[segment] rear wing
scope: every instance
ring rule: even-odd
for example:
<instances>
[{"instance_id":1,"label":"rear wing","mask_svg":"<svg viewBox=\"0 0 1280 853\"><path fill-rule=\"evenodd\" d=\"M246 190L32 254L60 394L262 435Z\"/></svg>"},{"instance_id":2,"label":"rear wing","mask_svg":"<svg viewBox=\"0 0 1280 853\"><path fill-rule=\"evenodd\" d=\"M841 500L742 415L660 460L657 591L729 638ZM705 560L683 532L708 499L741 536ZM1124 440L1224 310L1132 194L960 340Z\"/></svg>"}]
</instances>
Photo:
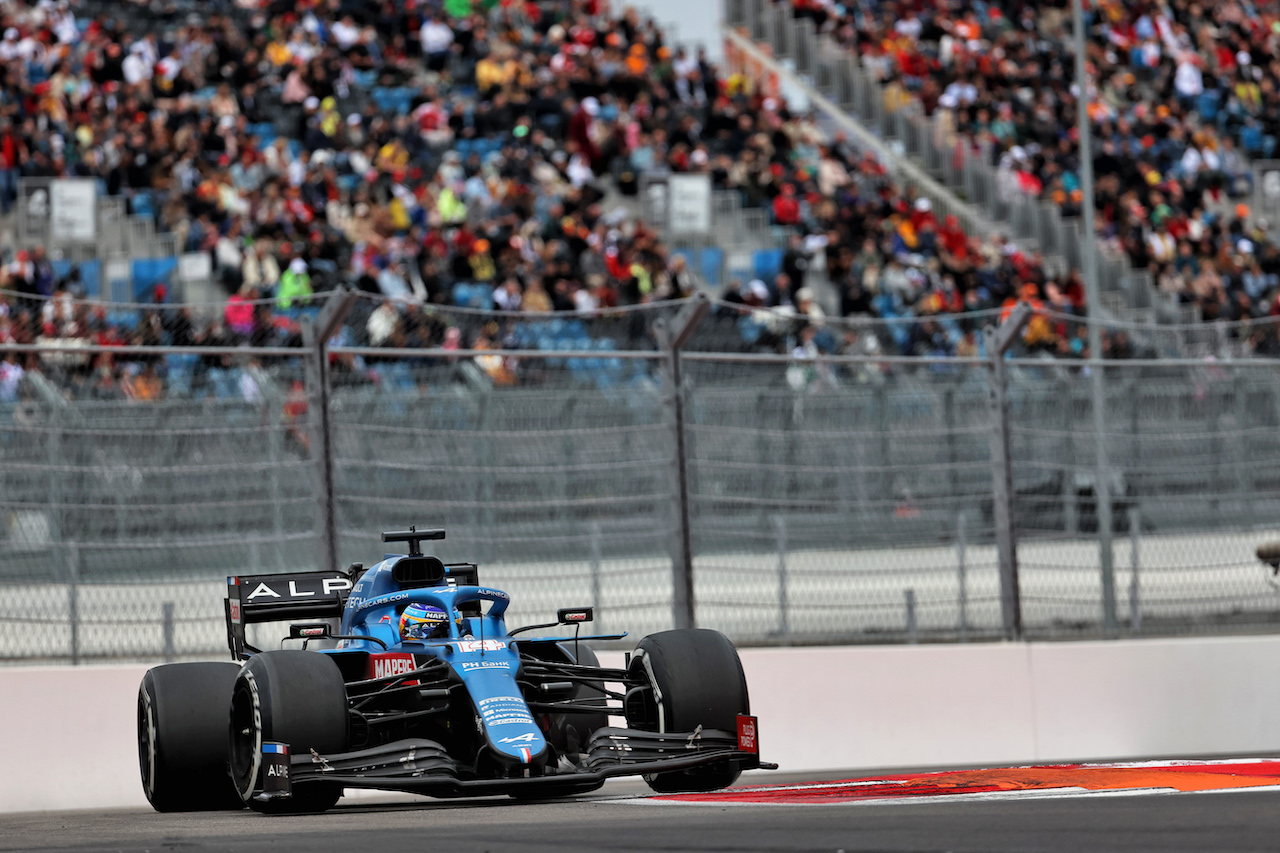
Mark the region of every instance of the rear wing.
<instances>
[{"instance_id":1,"label":"rear wing","mask_svg":"<svg viewBox=\"0 0 1280 853\"><path fill-rule=\"evenodd\" d=\"M348 596L363 570L359 564L353 564L351 572L306 572L228 577L227 597L224 603L229 648L235 660L242 660L247 652L260 651L246 644L244 625L265 622L342 618ZM468 563L445 564L443 583L452 586L475 586L479 585L477 565ZM474 602L463 608L465 615L479 615L479 602ZM406 586L426 585L409 581Z\"/></svg>"},{"instance_id":2,"label":"rear wing","mask_svg":"<svg viewBox=\"0 0 1280 853\"><path fill-rule=\"evenodd\" d=\"M243 658L246 649L245 625L259 622L334 618L342 615L353 581L347 574L336 572L301 572L284 574L229 577L225 610L230 651L236 660Z\"/></svg>"}]
</instances>

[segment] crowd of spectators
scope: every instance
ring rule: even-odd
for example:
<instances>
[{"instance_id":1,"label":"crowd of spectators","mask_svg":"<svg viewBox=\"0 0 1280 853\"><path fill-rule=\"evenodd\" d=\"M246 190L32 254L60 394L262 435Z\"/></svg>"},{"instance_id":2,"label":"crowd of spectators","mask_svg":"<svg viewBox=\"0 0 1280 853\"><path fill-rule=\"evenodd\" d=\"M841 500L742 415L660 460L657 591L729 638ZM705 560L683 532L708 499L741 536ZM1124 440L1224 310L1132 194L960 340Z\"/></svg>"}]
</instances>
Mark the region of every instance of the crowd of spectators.
<instances>
[{"instance_id":1,"label":"crowd of spectators","mask_svg":"<svg viewBox=\"0 0 1280 853\"><path fill-rule=\"evenodd\" d=\"M12 205L18 177L88 177L175 236L184 251L207 252L228 300L211 323L169 308L126 320L72 300L82 292L74 270L60 278L40 248L16 253L0 272L0 288L20 295L0 304L0 342L66 338L92 343L289 345L299 339L298 313L316 292L346 281L375 298L344 334L347 344L492 348L508 332L441 322L431 307L453 305L534 315L640 305L688 295L696 279L652 229L604 203L609 186L634 194L638 175L652 169L708 174L715 188L737 191L746 205L765 208L788 247L772 279L734 281L722 295L747 347L781 350L917 353L966 354L977 348L973 322L950 316L1029 299L1044 309L1026 337L1026 347L1068 357L1084 355L1073 317L1086 311L1079 274L1049 275L1041 258L1004 240L980 241L891 180L882 166L742 76L722 73L703 56L669 46L653 23L601 0L289 5L243 1L190 14L125 5L79 20L63 0L45 0L0 13L0 202ZM876 56L885 46L864 36L895 33L907 55L926 55L929 34L914 12L895 20L872 2L837 16L837 6L801 3L796 6ZM876 334L847 335L832 327L804 279L819 257L839 296L839 315L906 320ZM946 105L982 51L953 43L948 56L901 80L928 102L928 90L954 74L933 105ZM951 104L962 130L970 131L985 104L1007 113L984 84L981 95ZM998 3L957 17L978 22L978 45L1000 9ZM1208 280L1201 252L1173 270ZM1072 149L1067 139L1034 149L1041 161ZM1266 265L1248 272L1270 287ZM144 296L164 304L165 285ZM94 368L110 375L110 358ZM1059 97L1055 122L1068 107Z\"/></svg>"},{"instance_id":2,"label":"crowd of spectators","mask_svg":"<svg viewBox=\"0 0 1280 853\"><path fill-rule=\"evenodd\" d=\"M933 221L926 199L907 198L885 178L882 167L837 141L827 146L813 123L755 91L750 80L721 75L703 56L670 49L657 28L629 9L617 15L597 0L571 2L387 4L375 13L338 6L291 8L247 3L190 16L73 19L66 4L47 2L7 14L0 56L8 84L0 113L3 204L11 204L16 175L93 177L177 237L184 250L208 252L230 296L223 323L169 338L277 344L298 332L284 310L304 303L313 291L346 279L389 300L387 310L355 333L357 343L440 342L417 334L411 315L422 304L458 304L518 311L584 311L684 296L695 284L687 268L644 225L615 218L600 205L602 178L633 192L636 174L651 168L708 173L718 188L733 188L795 235L785 263L761 300L756 281L734 286L729 300L795 311L808 258L822 250L843 297L842 313L888 316L951 312L1001 303L1038 276L1036 259L972 243L953 223ZM52 319L31 310L9 318L9 338L65 336L144 342L148 324L122 330L96 315ZM0 285L23 294L77 293L75 281L54 281L46 258L37 250L13 258ZM1078 308L1079 297L1051 293L1063 308ZM245 307L261 297L274 297L277 309Z\"/></svg>"},{"instance_id":3,"label":"crowd of spectators","mask_svg":"<svg viewBox=\"0 0 1280 853\"><path fill-rule=\"evenodd\" d=\"M1135 2L1103 1L1086 10L1087 60L1092 86L1089 117L1093 131L1096 222L1104 246L1126 254L1136 268L1148 268L1160 290L1196 307L1201 318L1238 320L1280 314L1280 252L1268 236L1272 223L1252 215L1247 202L1254 184L1247 157L1271 157L1280 134L1280 7L1273 2L1204 4L1186 0ZM885 84L885 106L892 110L916 99L944 139L953 131L997 166L1005 191L1026 193L1057 203L1068 216L1079 215L1081 200L1069 2L965 1L942 4L867 2L837 6L825 0L789 0L796 11L857 53Z\"/></svg>"}]
</instances>

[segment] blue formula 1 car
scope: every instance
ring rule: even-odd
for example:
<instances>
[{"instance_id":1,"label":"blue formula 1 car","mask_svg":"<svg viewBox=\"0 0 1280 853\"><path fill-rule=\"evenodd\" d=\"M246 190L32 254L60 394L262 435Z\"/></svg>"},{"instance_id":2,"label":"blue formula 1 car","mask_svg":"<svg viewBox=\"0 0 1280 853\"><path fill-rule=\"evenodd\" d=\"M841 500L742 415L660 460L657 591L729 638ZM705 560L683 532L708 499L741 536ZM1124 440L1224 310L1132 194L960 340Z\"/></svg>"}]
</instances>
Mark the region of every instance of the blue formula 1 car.
<instances>
[{"instance_id":1,"label":"blue formula 1 car","mask_svg":"<svg viewBox=\"0 0 1280 853\"><path fill-rule=\"evenodd\" d=\"M734 646L719 632L698 629L661 632L642 639L621 669L603 668L585 640L621 640L625 635L579 636L582 624L593 620L591 608L559 610L557 622L508 630L504 622L508 593L480 585L475 564L447 564L421 551L421 541L444 538L444 530L383 533L383 542L407 542L409 554L388 557L367 570L355 563L347 573L312 572L229 578L225 612L233 663L178 663L154 667L144 676L137 701L140 774L147 799L160 812L244 807L268 813L318 812L332 807L347 788L384 789L444 797L495 795L540 799L596 790L611 776L640 775L658 792L713 791L732 784L744 769L776 767L761 763L744 673ZM261 651L246 643L246 623L288 622L288 639L301 641L302 648ZM572 638L525 634L559 626L573 626ZM610 728L608 716L625 717L627 728ZM335 647L307 650L308 643Z\"/></svg>"}]
</instances>

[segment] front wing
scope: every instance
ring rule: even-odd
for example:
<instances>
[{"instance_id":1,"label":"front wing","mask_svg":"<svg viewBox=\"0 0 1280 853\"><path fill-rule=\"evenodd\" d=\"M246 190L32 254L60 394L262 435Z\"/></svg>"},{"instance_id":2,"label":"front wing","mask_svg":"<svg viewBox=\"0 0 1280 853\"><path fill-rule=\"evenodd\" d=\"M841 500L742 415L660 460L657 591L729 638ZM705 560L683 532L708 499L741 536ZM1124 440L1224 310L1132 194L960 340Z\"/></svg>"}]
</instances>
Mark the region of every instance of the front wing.
<instances>
[{"instance_id":1,"label":"front wing","mask_svg":"<svg viewBox=\"0 0 1280 853\"><path fill-rule=\"evenodd\" d=\"M740 769L776 769L776 765L760 762L758 752L743 750L739 734L710 729L681 733L658 733L622 728L601 728L595 733L576 767L539 776L508 778L459 778L457 765L440 744L426 739L407 739L368 749L326 756L315 753L288 756L287 784L268 785L269 790L255 793L256 798L290 797L292 786L323 784L342 787L399 791L438 797L464 797L493 795L560 796L599 789L609 777L678 771L721 762L732 762Z\"/></svg>"}]
</instances>

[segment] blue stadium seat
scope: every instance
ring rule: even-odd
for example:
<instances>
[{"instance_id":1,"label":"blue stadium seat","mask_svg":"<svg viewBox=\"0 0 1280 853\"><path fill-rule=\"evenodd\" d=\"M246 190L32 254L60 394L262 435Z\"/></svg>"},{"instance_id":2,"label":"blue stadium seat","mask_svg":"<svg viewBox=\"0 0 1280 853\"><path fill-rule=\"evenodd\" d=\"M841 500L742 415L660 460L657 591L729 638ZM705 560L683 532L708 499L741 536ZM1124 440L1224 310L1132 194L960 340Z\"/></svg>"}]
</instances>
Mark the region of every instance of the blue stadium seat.
<instances>
[{"instance_id":1,"label":"blue stadium seat","mask_svg":"<svg viewBox=\"0 0 1280 853\"><path fill-rule=\"evenodd\" d=\"M191 395L194 372L199 359L199 355L182 353L165 356L166 383L169 396L187 397Z\"/></svg>"},{"instance_id":2,"label":"blue stadium seat","mask_svg":"<svg viewBox=\"0 0 1280 853\"><path fill-rule=\"evenodd\" d=\"M724 251L716 247L709 247L700 251L696 271L709 285L718 286L723 282Z\"/></svg>"},{"instance_id":3,"label":"blue stadium seat","mask_svg":"<svg viewBox=\"0 0 1280 853\"><path fill-rule=\"evenodd\" d=\"M1207 89L1200 94L1198 99L1197 110L1204 121L1214 121L1216 117L1221 104L1222 93L1216 89Z\"/></svg>"},{"instance_id":4,"label":"blue stadium seat","mask_svg":"<svg viewBox=\"0 0 1280 853\"><path fill-rule=\"evenodd\" d=\"M784 250L775 248L773 249L765 249L753 251L753 265L754 277L768 281L778 274L781 268Z\"/></svg>"},{"instance_id":5,"label":"blue stadium seat","mask_svg":"<svg viewBox=\"0 0 1280 853\"><path fill-rule=\"evenodd\" d=\"M52 265L55 278L59 280L66 278L74 267L79 267L81 284L83 285L86 297L93 299L101 296L102 261L95 259L75 263L64 260L53 260Z\"/></svg>"},{"instance_id":6,"label":"blue stadium seat","mask_svg":"<svg viewBox=\"0 0 1280 853\"><path fill-rule=\"evenodd\" d=\"M109 326L115 326L122 331L132 332L136 326L138 320L137 313L133 311L119 310L107 311L106 322Z\"/></svg>"},{"instance_id":7,"label":"blue stadium seat","mask_svg":"<svg viewBox=\"0 0 1280 853\"><path fill-rule=\"evenodd\" d=\"M453 294L454 304L460 307L466 307L492 311L494 305L492 296L493 290L492 286L480 283L470 284L461 282L454 285Z\"/></svg>"},{"instance_id":8,"label":"blue stadium seat","mask_svg":"<svg viewBox=\"0 0 1280 853\"><path fill-rule=\"evenodd\" d=\"M1263 134L1260 126L1255 123L1250 123L1241 129L1240 138L1240 142L1243 149L1251 156L1257 156L1263 151Z\"/></svg>"},{"instance_id":9,"label":"blue stadium seat","mask_svg":"<svg viewBox=\"0 0 1280 853\"><path fill-rule=\"evenodd\" d=\"M381 112L403 115L409 112L414 90L410 88L396 88L376 87L371 90L370 95Z\"/></svg>"},{"instance_id":10,"label":"blue stadium seat","mask_svg":"<svg viewBox=\"0 0 1280 853\"><path fill-rule=\"evenodd\" d=\"M228 369L218 368L211 368L208 372L208 377L213 396L218 399L236 399L239 395L239 382L241 370L237 368Z\"/></svg>"},{"instance_id":11,"label":"blue stadium seat","mask_svg":"<svg viewBox=\"0 0 1280 853\"><path fill-rule=\"evenodd\" d=\"M153 218L155 214L154 203L152 196L148 193L143 192L135 195L132 200L132 206L134 215Z\"/></svg>"},{"instance_id":12,"label":"blue stadium seat","mask_svg":"<svg viewBox=\"0 0 1280 853\"><path fill-rule=\"evenodd\" d=\"M177 258L164 258L136 259L131 263L132 285L132 301L145 301L151 290L156 284L167 282L177 267Z\"/></svg>"},{"instance_id":13,"label":"blue stadium seat","mask_svg":"<svg viewBox=\"0 0 1280 853\"><path fill-rule=\"evenodd\" d=\"M402 392L415 390L416 386L410 365L403 361L393 361L379 367L378 371L383 384L384 389L392 391Z\"/></svg>"},{"instance_id":14,"label":"blue stadium seat","mask_svg":"<svg viewBox=\"0 0 1280 853\"><path fill-rule=\"evenodd\" d=\"M749 345L754 345L760 338L764 330L764 326L749 315L744 315L739 318L737 323L740 336L743 342Z\"/></svg>"}]
</instances>

